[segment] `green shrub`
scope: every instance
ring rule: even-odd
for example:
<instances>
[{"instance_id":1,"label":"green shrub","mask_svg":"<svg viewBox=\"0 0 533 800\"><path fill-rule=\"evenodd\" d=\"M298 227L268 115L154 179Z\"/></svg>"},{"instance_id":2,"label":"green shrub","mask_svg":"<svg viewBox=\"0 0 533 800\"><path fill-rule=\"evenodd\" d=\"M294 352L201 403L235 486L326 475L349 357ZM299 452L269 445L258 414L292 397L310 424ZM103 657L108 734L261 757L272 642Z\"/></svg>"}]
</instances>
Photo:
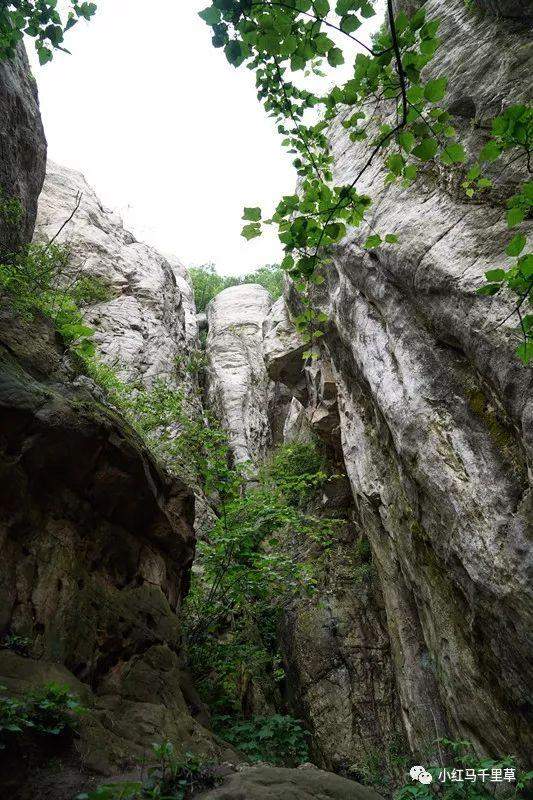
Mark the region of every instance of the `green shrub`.
<instances>
[{"instance_id":1,"label":"green shrub","mask_svg":"<svg viewBox=\"0 0 533 800\"><path fill-rule=\"evenodd\" d=\"M71 291L63 287L70 256L68 251L63 245L49 244L32 244L5 258L0 265L0 291L7 295L18 312L27 319L32 319L38 311L51 320L67 345L77 352L81 357L93 357L95 350L92 340L93 330L85 324L83 317Z\"/></svg>"},{"instance_id":2,"label":"green shrub","mask_svg":"<svg viewBox=\"0 0 533 800\"><path fill-rule=\"evenodd\" d=\"M186 800L197 792L212 788L217 785L218 779L214 765L204 763L194 754L188 753L183 761L175 757L172 744L168 742L153 745L153 761L148 767L146 777L142 781L101 785L97 790L78 795L77 800Z\"/></svg>"},{"instance_id":3,"label":"green shrub","mask_svg":"<svg viewBox=\"0 0 533 800\"><path fill-rule=\"evenodd\" d=\"M211 300L223 290L229 287L246 284L259 284L269 291L274 300L281 296L283 288L283 272L278 265L266 265L242 276L222 276L217 273L214 264L207 264L199 267L191 268L188 271L193 286L196 308L198 313L203 312Z\"/></svg>"},{"instance_id":4,"label":"green shrub","mask_svg":"<svg viewBox=\"0 0 533 800\"><path fill-rule=\"evenodd\" d=\"M20 697L5 695L0 695L0 749L4 749L18 737L29 731L45 736L57 736L76 729L78 716L86 711L76 697L67 687L52 683L43 686L26 693ZM7 687L0 687L2 691Z\"/></svg>"},{"instance_id":5,"label":"green shrub","mask_svg":"<svg viewBox=\"0 0 533 800\"><path fill-rule=\"evenodd\" d=\"M186 623L189 657L202 698L222 714L240 715L243 693L250 679L264 681L275 691L276 684L285 677L277 647L280 614L291 598L301 594L312 595L316 588L316 575L321 559L308 560L306 555L310 543L318 543L325 553L336 535L338 520L314 516L308 509L309 502L327 479L324 457L313 444L284 446L277 449L252 483L234 477L234 488L225 495L221 514L209 534L198 543L197 562L200 568L194 575L187 605Z\"/></svg>"},{"instance_id":6,"label":"green shrub","mask_svg":"<svg viewBox=\"0 0 533 800\"><path fill-rule=\"evenodd\" d=\"M512 756L500 759L484 758L476 755L470 742L439 739L437 743L442 762L441 766L426 766L426 770L432 777L431 783L423 784L414 780L398 789L394 796L394 800L447 800L488 800L495 797L495 786L501 790L497 795L503 798L522 796L521 791L533 780L533 772L519 774L516 761ZM501 775L506 769L515 770L516 781L495 783L490 780L492 770L500 770ZM473 770L476 775L476 780L450 781L451 770L461 770L464 778L467 769ZM485 781L478 777L479 772L486 776Z\"/></svg>"},{"instance_id":7,"label":"green shrub","mask_svg":"<svg viewBox=\"0 0 533 800\"><path fill-rule=\"evenodd\" d=\"M22 656L27 657L29 656L32 643L30 638L13 633L5 635L0 643L0 647L10 650Z\"/></svg>"},{"instance_id":8,"label":"green shrub","mask_svg":"<svg viewBox=\"0 0 533 800\"><path fill-rule=\"evenodd\" d=\"M217 718L217 731L225 739L246 755L251 762L266 761L275 765L293 767L308 761L309 755L307 742L308 734L302 727L300 722L290 716L277 714L270 716L256 716L249 720L234 722L229 718Z\"/></svg>"},{"instance_id":9,"label":"green shrub","mask_svg":"<svg viewBox=\"0 0 533 800\"><path fill-rule=\"evenodd\" d=\"M78 307L82 307L103 302L107 302L112 299L113 293L110 287L99 277L87 275L80 278L76 281L72 289L72 296Z\"/></svg>"}]
</instances>

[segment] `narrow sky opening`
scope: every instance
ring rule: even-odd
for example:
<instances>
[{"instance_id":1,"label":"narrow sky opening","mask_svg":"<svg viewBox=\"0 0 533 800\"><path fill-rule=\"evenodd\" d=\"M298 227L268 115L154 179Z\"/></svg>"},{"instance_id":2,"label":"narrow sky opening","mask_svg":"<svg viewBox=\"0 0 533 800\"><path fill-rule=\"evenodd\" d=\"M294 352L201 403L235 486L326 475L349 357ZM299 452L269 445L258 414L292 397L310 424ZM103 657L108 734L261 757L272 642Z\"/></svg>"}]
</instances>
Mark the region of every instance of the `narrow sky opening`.
<instances>
[{"instance_id":1,"label":"narrow sky opening","mask_svg":"<svg viewBox=\"0 0 533 800\"><path fill-rule=\"evenodd\" d=\"M36 62L31 41L28 48L39 87L41 107L51 159L82 172L106 205L121 212L126 225L136 236L161 250L177 255L189 266L213 261L221 274L241 273L281 258L281 250L274 231L248 243L240 237L242 206L262 206L269 214L282 194L294 191L295 177L290 158L283 150L273 120L268 118L256 98L253 72L229 66L222 52L212 48L209 29L197 15L207 0L158 0L147 7L145 0L101 0L96 16L89 24L81 23L68 33L67 45L73 54L56 53L53 63L40 67ZM380 23L379 13L360 33L366 41Z\"/></svg>"}]
</instances>

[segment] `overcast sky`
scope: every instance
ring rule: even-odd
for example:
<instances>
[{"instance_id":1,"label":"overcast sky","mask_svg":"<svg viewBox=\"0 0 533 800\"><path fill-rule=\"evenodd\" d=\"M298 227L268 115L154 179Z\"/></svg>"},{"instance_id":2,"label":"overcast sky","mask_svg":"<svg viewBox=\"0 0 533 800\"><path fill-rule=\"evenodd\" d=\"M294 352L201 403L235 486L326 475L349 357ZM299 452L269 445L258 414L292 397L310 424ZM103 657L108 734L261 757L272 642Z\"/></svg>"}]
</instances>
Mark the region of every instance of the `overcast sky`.
<instances>
[{"instance_id":1,"label":"overcast sky","mask_svg":"<svg viewBox=\"0 0 533 800\"><path fill-rule=\"evenodd\" d=\"M295 179L289 156L284 155L276 129L256 99L253 72L229 66L222 52L211 47L209 29L196 14L207 5L206 0L115 0L100 0L97 14L89 24L82 22L67 34L67 44L73 55L57 53L53 62L40 68L32 55L32 63L39 87L41 107L51 159L81 171L106 205L121 212L127 226L139 238L181 258L188 266L213 261L220 273L240 273L279 260L281 252L274 232L248 243L240 237L242 207L260 205L269 213L282 194L293 192Z\"/></svg>"}]
</instances>

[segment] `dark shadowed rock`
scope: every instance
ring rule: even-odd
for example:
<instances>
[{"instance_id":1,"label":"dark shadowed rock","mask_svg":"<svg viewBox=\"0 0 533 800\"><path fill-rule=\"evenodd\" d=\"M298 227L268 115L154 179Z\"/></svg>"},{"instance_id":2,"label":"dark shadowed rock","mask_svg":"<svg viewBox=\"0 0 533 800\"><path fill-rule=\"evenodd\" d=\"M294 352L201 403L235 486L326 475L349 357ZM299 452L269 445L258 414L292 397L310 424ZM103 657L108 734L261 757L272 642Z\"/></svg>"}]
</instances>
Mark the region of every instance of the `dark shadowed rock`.
<instances>
[{"instance_id":1,"label":"dark shadowed rock","mask_svg":"<svg viewBox=\"0 0 533 800\"><path fill-rule=\"evenodd\" d=\"M32 235L37 211L37 200L44 180L46 159L46 142L39 111L37 86L31 74L24 46L20 44L13 59L0 62L0 187L6 198L19 198L25 213L22 223L14 229L0 221L0 251L11 251L30 240Z\"/></svg>"},{"instance_id":2,"label":"dark shadowed rock","mask_svg":"<svg viewBox=\"0 0 533 800\"><path fill-rule=\"evenodd\" d=\"M193 495L185 484L163 472L134 431L119 416L96 401L88 391L72 384L52 329L43 321L24 322L4 308L0 320L0 632L14 632L31 640L31 659L0 650L0 683L16 694L52 679L72 686L91 710L83 719L75 748L65 753L75 766L81 761L87 771L107 776L149 751L153 742L170 740L178 752L194 751L213 756L221 751L210 734L193 718L180 687L187 683L182 674L181 637L178 613L188 585L195 544ZM33 784L29 777L9 785L15 770L1 768L13 797L46 797L26 794Z\"/></svg>"}]
</instances>

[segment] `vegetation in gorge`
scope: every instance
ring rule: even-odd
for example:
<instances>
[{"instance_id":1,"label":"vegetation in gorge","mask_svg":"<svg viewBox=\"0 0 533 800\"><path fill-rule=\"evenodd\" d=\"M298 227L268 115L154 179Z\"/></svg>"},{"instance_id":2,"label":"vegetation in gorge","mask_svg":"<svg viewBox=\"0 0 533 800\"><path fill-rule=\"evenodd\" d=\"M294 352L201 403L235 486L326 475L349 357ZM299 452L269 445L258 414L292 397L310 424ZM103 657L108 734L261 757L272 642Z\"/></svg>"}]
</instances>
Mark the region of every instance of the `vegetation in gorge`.
<instances>
[{"instance_id":1,"label":"vegetation in gorge","mask_svg":"<svg viewBox=\"0 0 533 800\"><path fill-rule=\"evenodd\" d=\"M523 797L522 790L533 780L533 772L519 774L516 761L512 756L500 759L482 758L476 755L470 742L462 740L439 739L436 743L439 748L441 763L436 766L430 766L426 768L432 779L430 783L424 784L416 780L401 787L394 795L394 800L433 800L438 797L442 800L488 800L496 796L504 798ZM509 769L516 778L511 781L506 779ZM470 777L466 779L467 771Z\"/></svg>"},{"instance_id":2,"label":"vegetation in gorge","mask_svg":"<svg viewBox=\"0 0 533 800\"><path fill-rule=\"evenodd\" d=\"M188 272L193 285L196 309L198 313L204 312L208 304L215 296L225 289L234 286L245 284L259 284L268 290L274 299L280 298L283 288L283 270L277 265L266 265L242 276L223 276L218 274L213 263L190 268Z\"/></svg>"},{"instance_id":3,"label":"vegetation in gorge","mask_svg":"<svg viewBox=\"0 0 533 800\"><path fill-rule=\"evenodd\" d=\"M467 201L493 185L485 173L487 165L509 152L514 160L520 159L526 175L531 173L531 154L533 146L533 109L512 103L492 124L492 136L469 167L467 154L442 104L449 83L445 75L424 81L421 71L432 59L438 47L439 19L426 20L426 10L420 7L410 18L402 10L395 16L393 0L387 0L387 21L369 47L354 35L363 22L375 14L375 0L284 0L215 0L199 14L212 29L214 47L223 48L228 61L236 67L244 65L255 72L259 100L275 120L285 148L295 157L293 162L299 179L298 193L283 197L270 218L264 219L260 207L245 207L243 236L248 239L261 235L262 224L276 224L286 254L282 263L302 293L306 293L306 308L297 320L303 336L311 343L320 335L323 316L312 308L308 291L310 285L324 281L320 268L327 267L331 247L344 239L349 228L367 226L366 250L395 245L402 231L376 231L367 216L373 201L358 191L359 182L379 154L385 165L385 183L412 184L428 165L435 162L462 175ZM516 297L515 312L521 341L516 352L526 365L533 357L533 314L525 313L533 294L533 254L525 252L526 239L519 233L510 242L506 254L515 260L509 268L490 270L481 292L490 295L507 287ZM349 184L336 184L327 131L330 122L338 116L352 141L368 144ZM353 76L321 95L312 90L325 59L333 69L353 57ZM533 184L526 180L519 193L509 200L508 225L518 225L530 212ZM309 80L296 84L298 73Z\"/></svg>"},{"instance_id":4,"label":"vegetation in gorge","mask_svg":"<svg viewBox=\"0 0 533 800\"><path fill-rule=\"evenodd\" d=\"M71 28L81 19L90 20L98 8L95 3L70 0L65 4L67 13L57 10L57 0L10 0L0 4L0 60L13 56L17 45L25 35L33 38L40 62L43 64L53 59L53 49L65 50L63 45L65 32Z\"/></svg>"},{"instance_id":5,"label":"vegetation in gorge","mask_svg":"<svg viewBox=\"0 0 533 800\"><path fill-rule=\"evenodd\" d=\"M317 565L309 563L305 556L305 545L315 540L326 547L336 528L337 520L315 516L310 510L310 501L327 479L324 459L314 445L294 444L280 447L248 486L244 476L222 503L220 517L204 541L199 542L198 571L194 578L187 605L189 622L188 655L202 697L215 712L215 723L220 734L251 755L265 750L261 743L273 750L267 731L280 744L286 738L294 739L293 759L304 752L305 739L298 722L280 715L270 722L261 718L249 720L240 719L248 691L256 684L270 697L272 705L276 705L278 686L284 675L277 647L280 616L284 606L292 597L302 593L312 594L315 590ZM290 749L281 747L279 753L289 755ZM258 729L257 740L251 735Z\"/></svg>"},{"instance_id":6,"label":"vegetation in gorge","mask_svg":"<svg viewBox=\"0 0 533 800\"><path fill-rule=\"evenodd\" d=\"M85 710L77 697L70 692L68 687L51 683L30 691L19 697L4 694L6 687L0 687L0 743L0 751L12 745L23 735L29 732L45 736L58 736L76 729L79 715L83 714Z\"/></svg>"},{"instance_id":7,"label":"vegetation in gorge","mask_svg":"<svg viewBox=\"0 0 533 800\"><path fill-rule=\"evenodd\" d=\"M151 758L148 764L143 765L141 780L101 785L95 791L81 793L76 800L188 800L194 793L214 787L219 782L215 765L203 763L197 756L190 753L183 759L177 759L170 741L153 745Z\"/></svg>"}]
</instances>

